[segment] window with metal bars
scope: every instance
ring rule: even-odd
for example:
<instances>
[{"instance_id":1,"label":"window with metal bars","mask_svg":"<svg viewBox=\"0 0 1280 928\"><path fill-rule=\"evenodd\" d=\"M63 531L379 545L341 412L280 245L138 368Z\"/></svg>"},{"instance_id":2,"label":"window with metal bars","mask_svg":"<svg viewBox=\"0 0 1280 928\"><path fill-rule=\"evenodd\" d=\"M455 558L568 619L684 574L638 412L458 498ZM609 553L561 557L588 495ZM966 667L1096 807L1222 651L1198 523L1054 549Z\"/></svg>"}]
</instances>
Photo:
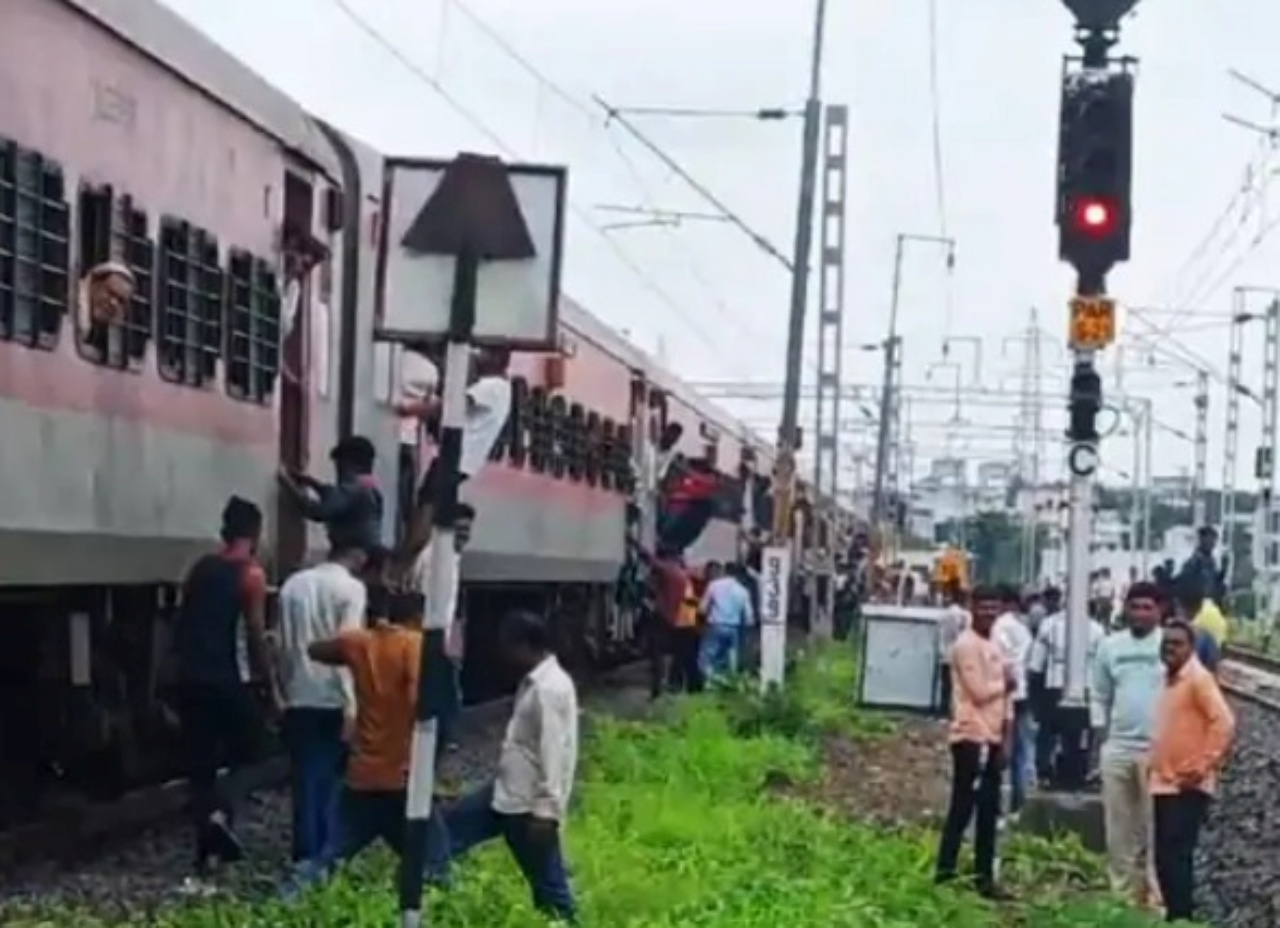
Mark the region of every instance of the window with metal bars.
<instances>
[{"instance_id":1,"label":"window with metal bars","mask_svg":"<svg viewBox=\"0 0 1280 928\"><path fill-rule=\"evenodd\" d=\"M69 299L69 210L65 195L65 179L60 165L36 151L22 148L11 140L0 139L0 338L47 350L56 345Z\"/></svg>"},{"instance_id":2,"label":"window with metal bars","mask_svg":"<svg viewBox=\"0 0 1280 928\"><path fill-rule=\"evenodd\" d=\"M227 339L227 391L236 399L267 405L273 395L280 369L282 301L277 273L270 263L243 250L232 250L230 257Z\"/></svg>"},{"instance_id":3,"label":"window with metal bars","mask_svg":"<svg viewBox=\"0 0 1280 928\"><path fill-rule=\"evenodd\" d=\"M161 220L160 249L158 335L158 362L161 376L171 382L200 387L215 377L222 348L223 273L219 265L218 242L212 234L182 220L167 216Z\"/></svg>"},{"instance_id":4,"label":"window with metal bars","mask_svg":"<svg viewBox=\"0 0 1280 928\"><path fill-rule=\"evenodd\" d=\"M154 327L154 306L155 242L149 234L148 213L136 207L131 195L116 193L111 186L81 185L77 213L80 273L85 276L106 262L116 262L128 268L133 277L131 296L122 319L116 323L99 322L83 311L78 315L79 344L82 355L95 362L119 369L141 370Z\"/></svg>"}]
</instances>

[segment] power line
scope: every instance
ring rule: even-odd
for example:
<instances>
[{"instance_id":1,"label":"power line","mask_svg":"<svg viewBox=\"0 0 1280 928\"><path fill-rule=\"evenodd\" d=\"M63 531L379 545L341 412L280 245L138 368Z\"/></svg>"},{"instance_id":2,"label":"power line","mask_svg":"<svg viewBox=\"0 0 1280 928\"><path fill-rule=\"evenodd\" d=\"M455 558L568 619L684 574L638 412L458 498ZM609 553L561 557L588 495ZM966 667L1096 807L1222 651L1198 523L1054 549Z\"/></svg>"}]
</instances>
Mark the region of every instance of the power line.
<instances>
[{"instance_id":1,"label":"power line","mask_svg":"<svg viewBox=\"0 0 1280 928\"><path fill-rule=\"evenodd\" d=\"M509 158L519 158L518 153L480 117L463 104L437 79L416 62L367 19L351 7L347 0L330 0L334 5L361 31L414 76L439 95L450 108ZM712 337L694 321L689 312L646 271L597 223L587 210L570 200L569 209L600 238L645 288L682 319L709 350L720 352L720 347Z\"/></svg>"},{"instance_id":2,"label":"power line","mask_svg":"<svg viewBox=\"0 0 1280 928\"><path fill-rule=\"evenodd\" d=\"M929 88L931 106L932 152L936 208L941 237L950 238L946 199L945 172L941 124L941 98L939 68L939 20L937 0L928 0L928 32ZM954 298L952 280L949 276L944 293L944 334L950 335L954 314Z\"/></svg>"},{"instance_id":3,"label":"power line","mask_svg":"<svg viewBox=\"0 0 1280 928\"><path fill-rule=\"evenodd\" d=\"M584 116L592 123L607 126L607 121L601 122L598 110L565 88L520 51L502 32L462 0L444 0L445 4L455 10L541 86L566 105ZM660 226L665 233L668 250L686 264L691 275L713 301L713 305L724 320L743 330L745 334L760 336L745 325L743 320L732 313L723 295L713 284L702 266L688 248L678 248L675 241L678 231L670 226ZM605 131L605 137L643 196L646 207L654 207L656 202L653 192L635 161L612 133Z\"/></svg>"}]
</instances>

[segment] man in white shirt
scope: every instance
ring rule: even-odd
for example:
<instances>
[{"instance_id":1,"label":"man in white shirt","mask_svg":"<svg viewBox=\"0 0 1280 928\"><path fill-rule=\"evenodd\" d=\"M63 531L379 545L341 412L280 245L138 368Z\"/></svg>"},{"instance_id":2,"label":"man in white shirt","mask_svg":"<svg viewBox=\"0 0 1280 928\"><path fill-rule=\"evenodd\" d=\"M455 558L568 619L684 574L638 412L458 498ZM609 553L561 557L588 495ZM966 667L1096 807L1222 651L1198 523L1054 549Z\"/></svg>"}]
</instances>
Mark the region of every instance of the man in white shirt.
<instances>
[{"instance_id":1,"label":"man in white shirt","mask_svg":"<svg viewBox=\"0 0 1280 928\"><path fill-rule=\"evenodd\" d=\"M938 709L943 718L950 718L952 710L952 679L950 667L951 650L961 633L969 627L971 617L965 606L966 594L959 583L953 581L944 589L943 594L947 601L947 605L938 623L937 652Z\"/></svg>"},{"instance_id":2,"label":"man in white shirt","mask_svg":"<svg viewBox=\"0 0 1280 928\"><path fill-rule=\"evenodd\" d=\"M422 422L418 415L401 416L398 427L399 435L399 450L397 476L397 497L400 524L398 528L406 534L412 522L420 459ZM413 347L407 346L398 355L399 404L419 406L437 391L439 384L439 370L429 355L427 346Z\"/></svg>"},{"instance_id":3,"label":"man in white shirt","mask_svg":"<svg viewBox=\"0 0 1280 928\"><path fill-rule=\"evenodd\" d=\"M578 757L578 703L575 685L553 654L550 629L542 619L531 613L517 611L504 618L499 637L504 655L523 673L501 751L497 775L492 783L463 797L443 813L452 855L457 857L477 845L502 836L529 884L535 908L572 924L577 911L562 854L561 829L568 811Z\"/></svg>"},{"instance_id":4,"label":"man in white shirt","mask_svg":"<svg viewBox=\"0 0 1280 928\"><path fill-rule=\"evenodd\" d=\"M453 676L452 684L457 695L456 706L461 706L460 675L465 630L458 606L461 581L461 557L470 539L475 516L474 507L460 502L454 513L454 556L456 564L455 573L458 583L451 589L443 611L448 618L448 629L446 633L446 651L450 659L450 671ZM434 543L430 541L415 561L409 581L410 587L424 597L427 613L431 615L434 609L430 584L430 566ZM452 713L439 721L437 744L437 757L456 743L454 725L456 717Z\"/></svg>"},{"instance_id":5,"label":"man in white shirt","mask_svg":"<svg viewBox=\"0 0 1280 928\"><path fill-rule=\"evenodd\" d=\"M356 576L365 563L365 551L352 545L333 549L327 561L291 575L280 590L279 662L281 687L285 704L283 734L290 756L292 779L293 828L293 859L298 864L318 861L327 845L337 839L337 801L345 759L345 741L350 735L356 712L354 688L349 671L312 662L307 651L314 642L334 638L344 631L363 628L367 598L366 587Z\"/></svg>"},{"instance_id":6,"label":"man in white shirt","mask_svg":"<svg viewBox=\"0 0 1280 928\"><path fill-rule=\"evenodd\" d=\"M1088 757L1087 746L1082 742L1088 737L1087 720L1083 731L1077 732L1064 726L1059 707L1066 682L1066 612L1061 609L1061 595L1055 588L1045 592L1045 606L1050 613L1042 622L1032 646L1028 664L1029 683L1040 728L1036 738L1036 760L1037 772L1041 780L1057 780L1064 784L1082 786L1087 775ZM1101 624L1090 615L1086 667L1091 667L1098 648L1106 634Z\"/></svg>"},{"instance_id":7,"label":"man in white shirt","mask_svg":"<svg viewBox=\"0 0 1280 928\"><path fill-rule=\"evenodd\" d=\"M1021 600L1018 592L1013 586L1002 589L1005 609L997 618L992 630L992 639L1000 648L1014 684L1010 694L1014 708L1014 715L1009 758L1010 788L1010 810L1015 814L1022 808L1034 776L1034 725L1028 701L1027 667L1033 640L1026 623L1021 615Z\"/></svg>"},{"instance_id":8,"label":"man in white shirt","mask_svg":"<svg viewBox=\"0 0 1280 928\"><path fill-rule=\"evenodd\" d=\"M434 499L441 480L454 479L459 487L483 467L504 429L512 408L512 388L507 373L510 361L510 351L503 349L486 349L476 355L474 362L475 376L467 392L466 411L458 475L443 475L439 454L434 458L418 489L414 516L402 554L404 565L411 565L431 538ZM436 420L440 412L441 401L438 396L417 403L405 402L397 404L396 411L400 416L415 416L427 420Z\"/></svg>"}]
</instances>

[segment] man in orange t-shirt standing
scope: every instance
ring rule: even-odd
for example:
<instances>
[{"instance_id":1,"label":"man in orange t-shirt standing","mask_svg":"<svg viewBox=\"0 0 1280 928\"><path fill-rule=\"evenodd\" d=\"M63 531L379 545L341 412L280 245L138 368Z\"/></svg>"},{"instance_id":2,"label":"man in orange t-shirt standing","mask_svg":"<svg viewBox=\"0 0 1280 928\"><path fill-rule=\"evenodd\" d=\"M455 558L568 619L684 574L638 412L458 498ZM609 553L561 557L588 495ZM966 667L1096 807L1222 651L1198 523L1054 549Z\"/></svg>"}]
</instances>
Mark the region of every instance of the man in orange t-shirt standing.
<instances>
[{"instance_id":1,"label":"man in orange t-shirt standing","mask_svg":"<svg viewBox=\"0 0 1280 928\"><path fill-rule=\"evenodd\" d=\"M1000 898L994 871L997 830L1000 808L1002 774L1006 760L1006 742L1013 716L1015 677L1000 648L991 638L992 629L1004 605L999 591L980 587L971 594L971 623L957 638L950 654L953 705L949 736L953 765L952 793L938 852L935 881L943 883L954 881L963 837L976 812L975 835L976 888L984 897Z\"/></svg>"},{"instance_id":2,"label":"man in orange t-shirt standing","mask_svg":"<svg viewBox=\"0 0 1280 928\"><path fill-rule=\"evenodd\" d=\"M1235 718L1213 675L1195 656L1196 630L1184 620L1175 620L1165 625L1160 652L1167 671L1164 686L1158 699L1150 752L1149 790L1154 802L1154 841L1156 874L1169 921L1194 921L1194 856L1201 828L1235 733Z\"/></svg>"},{"instance_id":3,"label":"man in orange t-shirt standing","mask_svg":"<svg viewBox=\"0 0 1280 928\"><path fill-rule=\"evenodd\" d=\"M390 592L370 589L370 614L375 618L371 628L345 632L332 639L313 643L308 650L312 661L350 669L356 693L357 717L341 802L341 823L339 844L326 848L319 866L299 876L302 884L324 877L335 865L350 859L380 838L405 860L406 798L418 690L424 597L416 592ZM427 857L429 881L444 883L449 863L449 840L438 813L433 812L429 824ZM409 877L401 870L401 882Z\"/></svg>"}]
</instances>

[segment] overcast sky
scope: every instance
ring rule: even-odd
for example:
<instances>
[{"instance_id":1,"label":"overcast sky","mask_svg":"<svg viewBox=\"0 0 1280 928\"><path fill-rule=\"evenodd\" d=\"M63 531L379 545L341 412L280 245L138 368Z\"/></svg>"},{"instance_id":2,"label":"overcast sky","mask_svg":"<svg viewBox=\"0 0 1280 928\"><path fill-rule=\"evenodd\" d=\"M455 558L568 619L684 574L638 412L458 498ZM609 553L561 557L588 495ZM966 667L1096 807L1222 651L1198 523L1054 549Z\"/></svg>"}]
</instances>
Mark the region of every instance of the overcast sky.
<instances>
[{"instance_id":1,"label":"overcast sky","mask_svg":"<svg viewBox=\"0 0 1280 928\"><path fill-rule=\"evenodd\" d=\"M596 210L605 203L706 211L708 206L617 127L607 128L589 100L596 93L617 105L743 108L800 104L804 96L812 10L805 0L346 0L391 49L364 32L331 0L165 0L219 42L311 109L387 152L439 155L465 148L570 165L574 216L566 256L566 289L590 310L652 351L661 339L670 362L687 378L781 381L788 295L787 274L742 234L724 223L687 223L680 228L603 229L623 218ZM1070 17L1057 0L938 0L938 95L944 211L939 211L930 85L929 0L831 0L823 97L852 107L845 341L851 346L885 336L896 234L951 234L959 241L954 274L947 276L939 249L909 245L900 316L908 383L954 384L957 371L937 368L944 336L981 336L986 386L1017 395L1020 344L1005 341L1025 331L1032 306L1054 342L1061 342L1071 277L1057 262L1052 207L1060 58L1070 47ZM1233 285L1276 285L1280 235L1263 235L1280 208L1261 137L1222 121L1223 110L1270 125L1270 101L1227 77L1231 67L1280 88L1273 38L1280 33L1280 5L1271 0L1169 0L1144 4L1125 29L1122 51L1142 58L1137 100L1136 215L1132 263L1112 275L1111 291L1136 306L1194 306L1198 312L1228 313ZM792 248L800 124L641 117L641 129L783 251ZM1206 361L1219 377L1225 368L1226 330L1220 320L1152 315L1145 325L1131 314L1121 322L1127 337L1173 322L1182 347L1165 339L1161 364L1181 356L1173 371L1153 370L1135 348L1126 352L1126 377L1133 392L1157 397L1157 415L1174 429L1192 429L1191 391L1172 386ZM951 428L952 449L972 458L1008 456L1010 437ZM1192 448L1180 438L1157 431L1156 473L1190 470ZM1210 481L1220 481L1223 389L1213 382ZM853 349L844 356L848 382L879 380L879 357ZM920 458L942 453L948 440L942 427L917 426ZM778 405L739 403L731 408L772 431ZM1259 415L1245 405L1241 457L1251 462ZM961 411L975 422L1011 421L1013 412ZM1245 370L1260 378L1260 337L1253 335ZM436 80L476 121L463 119L428 83ZM1117 441L1103 458L1127 468L1133 455ZM918 421L942 423L951 407L919 408ZM974 376L971 348L956 343L966 382ZM499 43L516 49L546 80L535 77ZM465 15L468 10L497 31L498 41ZM1052 438L1049 473L1061 468ZM1059 355L1045 339L1046 365ZM1060 371L1045 390L1062 391ZM1243 195L1246 165L1256 167ZM1058 425L1058 402L1046 422Z\"/></svg>"}]
</instances>

